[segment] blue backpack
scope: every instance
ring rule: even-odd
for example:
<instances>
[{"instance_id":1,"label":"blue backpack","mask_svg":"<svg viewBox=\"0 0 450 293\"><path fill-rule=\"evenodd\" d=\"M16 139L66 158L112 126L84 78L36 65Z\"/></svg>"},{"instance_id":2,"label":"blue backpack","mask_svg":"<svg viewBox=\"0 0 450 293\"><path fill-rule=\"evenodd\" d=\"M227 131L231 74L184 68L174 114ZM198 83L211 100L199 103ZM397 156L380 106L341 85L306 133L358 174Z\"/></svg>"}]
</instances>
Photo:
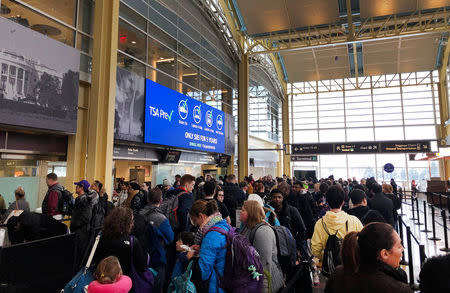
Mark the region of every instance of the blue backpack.
<instances>
[{"instance_id":1,"label":"blue backpack","mask_svg":"<svg viewBox=\"0 0 450 293\"><path fill-rule=\"evenodd\" d=\"M196 288L194 284L193 284L191 280L192 272L192 265L193 261L191 261L188 265L188 266L185 272L180 276L174 278L169 285L167 293L197 293Z\"/></svg>"}]
</instances>

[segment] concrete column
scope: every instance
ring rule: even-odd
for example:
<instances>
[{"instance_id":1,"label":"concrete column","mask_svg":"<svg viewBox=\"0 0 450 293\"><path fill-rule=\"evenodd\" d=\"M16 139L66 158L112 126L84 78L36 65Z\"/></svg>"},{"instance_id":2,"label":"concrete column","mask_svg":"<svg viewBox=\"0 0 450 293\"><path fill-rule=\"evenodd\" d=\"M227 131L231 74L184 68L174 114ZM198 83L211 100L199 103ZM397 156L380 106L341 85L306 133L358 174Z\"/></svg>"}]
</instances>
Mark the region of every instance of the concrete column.
<instances>
[{"instance_id":1,"label":"concrete column","mask_svg":"<svg viewBox=\"0 0 450 293\"><path fill-rule=\"evenodd\" d=\"M249 171L249 158L248 153L249 131L249 58L248 54L244 54L242 60L239 65L238 101L238 175L239 181L243 181L245 176L247 176Z\"/></svg>"},{"instance_id":2,"label":"concrete column","mask_svg":"<svg viewBox=\"0 0 450 293\"><path fill-rule=\"evenodd\" d=\"M99 180L104 183L104 186L108 193L112 191L112 171L114 135L114 123L116 80L118 29L119 6L120 0L97 0L95 4L94 23L93 60L91 93L89 107L88 140L88 151L86 176L88 181Z\"/></svg>"},{"instance_id":3,"label":"concrete column","mask_svg":"<svg viewBox=\"0 0 450 293\"><path fill-rule=\"evenodd\" d=\"M73 192L75 191L72 182L75 182L85 178L87 147L88 123L88 108L90 92L90 85L81 84L79 87L77 120L77 131L75 135L70 135L68 138L67 163L66 181L65 186L68 189Z\"/></svg>"}]
</instances>

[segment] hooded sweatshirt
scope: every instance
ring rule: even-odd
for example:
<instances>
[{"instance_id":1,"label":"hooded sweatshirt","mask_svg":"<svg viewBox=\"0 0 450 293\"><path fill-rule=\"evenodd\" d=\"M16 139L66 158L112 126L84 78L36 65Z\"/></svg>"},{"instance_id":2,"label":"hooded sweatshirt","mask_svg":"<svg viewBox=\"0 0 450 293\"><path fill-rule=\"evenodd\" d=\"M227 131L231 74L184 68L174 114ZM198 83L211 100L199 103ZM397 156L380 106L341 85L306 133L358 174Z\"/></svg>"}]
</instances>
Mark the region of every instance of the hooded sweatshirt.
<instances>
[{"instance_id":1,"label":"hooded sweatshirt","mask_svg":"<svg viewBox=\"0 0 450 293\"><path fill-rule=\"evenodd\" d=\"M337 237L342 240L348 232L356 231L358 232L362 230L363 226L359 219L357 217L350 215L343 211L337 213L328 211L322 219L317 221L314 228L314 232L311 241L311 247L313 255L322 260L323 256L323 250L324 250L329 236L325 230L324 225L330 234L334 234L338 230ZM348 231L346 227L346 221L347 223Z\"/></svg>"}]
</instances>

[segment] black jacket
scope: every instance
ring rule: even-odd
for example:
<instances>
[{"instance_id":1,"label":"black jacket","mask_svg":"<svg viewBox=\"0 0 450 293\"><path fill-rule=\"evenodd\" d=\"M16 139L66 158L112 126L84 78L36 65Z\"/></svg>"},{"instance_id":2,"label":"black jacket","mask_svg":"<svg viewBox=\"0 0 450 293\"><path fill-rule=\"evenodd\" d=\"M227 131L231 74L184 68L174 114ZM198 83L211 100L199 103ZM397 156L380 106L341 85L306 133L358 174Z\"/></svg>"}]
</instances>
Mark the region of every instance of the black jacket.
<instances>
[{"instance_id":1,"label":"black jacket","mask_svg":"<svg viewBox=\"0 0 450 293\"><path fill-rule=\"evenodd\" d=\"M384 218L378 211L369 209L367 206L358 206L347 211L348 214L356 216L361 222L364 226L365 225L372 222L387 222Z\"/></svg>"},{"instance_id":2,"label":"black jacket","mask_svg":"<svg viewBox=\"0 0 450 293\"><path fill-rule=\"evenodd\" d=\"M391 193L392 194L386 194L385 193L386 197L390 198L393 204L393 213L394 221L397 221L398 219L398 215L397 210L401 208L401 201L399 197Z\"/></svg>"},{"instance_id":3,"label":"black jacket","mask_svg":"<svg viewBox=\"0 0 450 293\"><path fill-rule=\"evenodd\" d=\"M239 205L241 201L241 191L238 186L238 185L231 183L225 182L223 187L224 195L224 199L223 203L225 204L227 208L230 213L231 222L234 227L236 224L236 210Z\"/></svg>"},{"instance_id":4,"label":"black jacket","mask_svg":"<svg viewBox=\"0 0 450 293\"><path fill-rule=\"evenodd\" d=\"M300 214L297 209L287 203L287 202L283 201L283 205L281 211L277 212L276 213L279 219L280 225L287 227L296 240L297 250L298 250L302 247L304 242L306 239L306 228L303 220Z\"/></svg>"},{"instance_id":5,"label":"black jacket","mask_svg":"<svg viewBox=\"0 0 450 293\"><path fill-rule=\"evenodd\" d=\"M145 252L137 238L133 236L125 235L117 238L108 238L101 236L99 243L94 256L94 262L97 266L100 262L100 261L109 256L115 256L119 259L124 275L130 276L131 269L131 257L133 257L133 263L136 270L140 271L144 271L147 267L147 258L148 254ZM133 242L133 256L131 253L130 237L134 237Z\"/></svg>"},{"instance_id":6,"label":"black jacket","mask_svg":"<svg viewBox=\"0 0 450 293\"><path fill-rule=\"evenodd\" d=\"M406 273L400 269L394 269L383 263L379 263L376 268L361 271L355 274L346 274L342 266L337 267L335 275L329 279L326 285L325 293L389 293L393 292L400 293L411 293L413 292L407 283Z\"/></svg>"},{"instance_id":7,"label":"black jacket","mask_svg":"<svg viewBox=\"0 0 450 293\"><path fill-rule=\"evenodd\" d=\"M82 229L85 231L90 231L90 227L92 216L92 211L91 198L87 194L83 194L83 195L76 197L72 213L72 217L70 227L71 232L75 232L80 229Z\"/></svg>"},{"instance_id":8,"label":"black jacket","mask_svg":"<svg viewBox=\"0 0 450 293\"><path fill-rule=\"evenodd\" d=\"M299 212L306 228L307 232L306 236L308 240L312 237L314 230L315 221L313 215L310 205L306 197L297 193L297 192L291 190L289 195L285 198L288 204L296 208Z\"/></svg>"},{"instance_id":9,"label":"black jacket","mask_svg":"<svg viewBox=\"0 0 450 293\"><path fill-rule=\"evenodd\" d=\"M388 223L393 226L394 224L394 206L392 200L383 193L381 191L380 193L374 194L372 198L369 201L369 205L371 209L376 210L383 216L387 223Z\"/></svg>"}]
</instances>

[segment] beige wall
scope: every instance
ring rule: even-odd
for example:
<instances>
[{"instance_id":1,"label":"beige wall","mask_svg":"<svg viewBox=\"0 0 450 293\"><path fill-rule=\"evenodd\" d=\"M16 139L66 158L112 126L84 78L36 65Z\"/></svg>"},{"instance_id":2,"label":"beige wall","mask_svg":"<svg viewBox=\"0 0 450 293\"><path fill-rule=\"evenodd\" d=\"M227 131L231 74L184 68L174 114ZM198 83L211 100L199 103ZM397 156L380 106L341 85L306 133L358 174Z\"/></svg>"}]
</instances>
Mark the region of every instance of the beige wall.
<instances>
[{"instance_id":1,"label":"beige wall","mask_svg":"<svg viewBox=\"0 0 450 293\"><path fill-rule=\"evenodd\" d=\"M145 169L145 181L152 181L152 162L146 161L137 161L119 160L115 160L116 179L117 178L125 178L126 181L130 180L129 175L129 169L133 169L137 166L142 169Z\"/></svg>"}]
</instances>

